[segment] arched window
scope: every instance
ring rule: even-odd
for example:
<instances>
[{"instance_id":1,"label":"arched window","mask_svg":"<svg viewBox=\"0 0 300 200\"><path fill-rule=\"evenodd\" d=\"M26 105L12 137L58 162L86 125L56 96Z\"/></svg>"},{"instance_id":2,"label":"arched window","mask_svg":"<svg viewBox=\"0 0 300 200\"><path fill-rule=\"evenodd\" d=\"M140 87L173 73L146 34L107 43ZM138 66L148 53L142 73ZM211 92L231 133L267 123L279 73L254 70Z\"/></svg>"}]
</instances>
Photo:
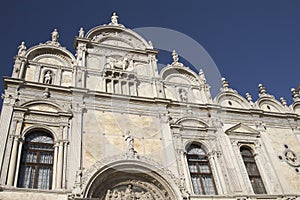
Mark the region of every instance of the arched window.
<instances>
[{"instance_id":1,"label":"arched window","mask_svg":"<svg viewBox=\"0 0 300 200\"><path fill-rule=\"evenodd\" d=\"M18 187L25 188L47 189L51 189L52 180L53 164L53 156L54 152L53 145L53 138L47 133L40 131L34 131L28 135L25 139L25 144L22 151L21 163L18 181Z\"/></svg>"},{"instance_id":2,"label":"arched window","mask_svg":"<svg viewBox=\"0 0 300 200\"><path fill-rule=\"evenodd\" d=\"M266 194L266 191L263 183L258 169L255 161L254 156L250 149L248 147L242 146L240 149L241 155L247 171L253 190L255 194Z\"/></svg>"},{"instance_id":3,"label":"arched window","mask_svg":"<svg viewBox=\"0 0 300 200\"><path fill-rule=\"evenodd\" d=\"M187 152L187 160L189 168L192 184L194 193L198 195L213 195L217 194L215 185L209 162L208 157L206 153L202 148L197 145L192 144L188 149Z\"/></svg>"}]
</instances>

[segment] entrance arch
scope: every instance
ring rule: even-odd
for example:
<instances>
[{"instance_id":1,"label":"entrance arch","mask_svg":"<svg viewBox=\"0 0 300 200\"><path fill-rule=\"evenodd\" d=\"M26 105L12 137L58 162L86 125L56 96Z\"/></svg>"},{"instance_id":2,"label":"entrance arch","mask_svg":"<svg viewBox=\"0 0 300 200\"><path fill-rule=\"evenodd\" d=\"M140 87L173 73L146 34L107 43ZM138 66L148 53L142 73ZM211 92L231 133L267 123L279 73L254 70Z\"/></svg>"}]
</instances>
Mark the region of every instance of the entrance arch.
<instances>
[{"instance_id":1,"label":"entrance arch","mask_svg":"<svg viewBox=\"0 0 300 200\"><path fill-rule=\"evenodd\" d=\"M151 160L141 158L137 159L124 159L111 162L108 164L98 162L89 169L83 179L83 185L85 185L83 193L83 197L89 199L96 198L102 200L118 199L123 200L132 199L141 200L172 200L183 199L181 192L182 188L180 180L175 177L170 171L164 168L157 163Z\"/></svg>"}]
</instances>

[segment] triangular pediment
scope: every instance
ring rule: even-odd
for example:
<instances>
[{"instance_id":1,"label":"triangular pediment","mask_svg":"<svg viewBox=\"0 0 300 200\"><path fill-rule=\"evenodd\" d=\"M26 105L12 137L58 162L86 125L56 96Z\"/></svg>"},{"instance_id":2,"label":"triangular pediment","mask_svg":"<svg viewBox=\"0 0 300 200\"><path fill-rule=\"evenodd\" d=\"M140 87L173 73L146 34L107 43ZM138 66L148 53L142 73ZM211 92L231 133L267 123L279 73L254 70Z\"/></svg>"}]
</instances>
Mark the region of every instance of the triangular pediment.
<instances>
[{"instance_id":1,"label":"triangular pediment","mask_svg":"<svg viewBox=\"0 0 300 200\"><path fill-rule=\"evenodd\" d=\"M232 127L226 130L225 133L228 135L246 135L255 137L259 137L260 136L260 132L252 128L241 123L240 123L236 125L235 125Z\"/></svg>"}]
</instances>

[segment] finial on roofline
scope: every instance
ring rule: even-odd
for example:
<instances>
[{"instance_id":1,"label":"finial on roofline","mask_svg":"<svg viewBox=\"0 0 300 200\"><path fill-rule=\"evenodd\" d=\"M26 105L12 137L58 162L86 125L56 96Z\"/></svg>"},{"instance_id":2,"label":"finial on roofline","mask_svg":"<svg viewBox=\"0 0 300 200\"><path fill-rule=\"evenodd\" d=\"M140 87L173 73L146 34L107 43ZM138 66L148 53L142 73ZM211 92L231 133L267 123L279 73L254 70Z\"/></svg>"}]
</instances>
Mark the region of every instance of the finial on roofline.
<instances>
[{"instance_id":1,"label":"finial on roofline","mask_svg":"<svg viewBox=\"0 0 300 200\"><path fill-rule=\"evenodd\" d=\"M294 101L298 100L299 98L299 92L297 92L295 88L291 88L292 96Z\"/></svg>"},{"instance_id":2,"label":"finial on roofline","mask_svg":"<svg viewBox=\"0 0 300 200\"><path fill-rule=\"evenodd\" d=\"M259 90L259 95L265 95L266 93L267 92L265 87L260 83L258 86Z\"/></svg>"},{"instance_id":3,"label":"finial on roofline","mask_svg":"<svg viewBox=\"0 0 300 200\"><path fill-rule=\"evenodd\" d=\"M287 103L285 99L282 97L280 97L281 104L285 107L287 107Z\"/></svg>"},{"instance_id":4,"label":"finial on roofline","mask_svg":"<svg viewBox=\"0 0 300 200\"><path fill-rule=\"evenodd\" d=\"M222 89L228 89L229 87L229 82L225 79L227 78L222 77L221 79L222 83Z\"/></svg>"}]
</instances>

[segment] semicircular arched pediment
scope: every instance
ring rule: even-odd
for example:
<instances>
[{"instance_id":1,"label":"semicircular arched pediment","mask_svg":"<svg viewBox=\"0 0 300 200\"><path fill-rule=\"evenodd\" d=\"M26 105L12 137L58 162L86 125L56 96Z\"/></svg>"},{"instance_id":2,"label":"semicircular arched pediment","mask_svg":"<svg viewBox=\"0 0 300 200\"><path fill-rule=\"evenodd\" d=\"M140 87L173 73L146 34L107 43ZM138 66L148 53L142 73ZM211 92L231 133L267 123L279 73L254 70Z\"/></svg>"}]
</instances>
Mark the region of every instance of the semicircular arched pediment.
<instances>
[{"instance_id":1,"label":"semicircular arched pediment","mask_svg":"<svg viewBox=\"0 0 300 200\"><path fill-rule=\"evenodd\" d=\"M76 60L72 53L65 49L60 47L51 46L44 44L40 44L42 45L35 46L29 49L27 53L26 54L27 59L30 60L43 63L52 64L61 66L65 66L72 67L73 63L77 61Z\"/></svg>"},{"instance_id":2,"label":"semicircular arched pediment","mask_svg":"<svg viewBox=\"0 0 300 200\"><path fill-rule=\"evenodd\" d=\"M83 173L82 181L83 189L83 198L97 198L105 200L114 199L116 196L119 199L126 199L132 197L132 199L147 199L170 200L177 199L182 195L180 191L185 186L182 186L180 180L175 177L171 172L156 162L145 157L139 156L132 158L125 155L120 155L105 159L94 164L93 166Z\"/></svg>"},{"instance_id":3,"label":"semicircular arched pediment","mask_svg":"<svg viewBox=\"0 0 300 200\"><path fill-rule=\"evenodd\" d=\"M183 127L185 126L192 127L207 128L208 126L205 122L198 120L200 119L187 117L186 118L182 118L176 121L175 124L179 124L183 126Z\"/></svg>"},{"instance_id":4,"label":"semicircular arched pediment","mask_svg":"<svg viewBox=\"0 0 300 200\"><path fill-rule=\"evenodd\" d=\"M222 106L225 107L242 108L250 108L250 105L247 100L236 92L232 90L228 90L230 91L221 92L216 96L214 100L217 104Z\"/></svg>"},{"instance_id":5,"label":"semicircular arched pediment","mask_svg":"<svg viewBox=\"0 0 300 200\"><path fill-rule=\"evenodd\" d=\"M200 85L200 81L197 75L189 69L188 68L178 67L174 67L170 66L172 67L167 67L161 71L161 76L164 81L167 82L179 84L196 85Z\"/></svg>"},{"instance_id":6,"label":"semicircular arched pediment","mask_svg":"<svg viewBox=\"0 0 300 200\"><path fill-rule=\"evenodd\" d=\"M90 39L93 42L100 44L115 46L127 48L140 49L152 49L154 48L145 41L142 37L133 31L124 27L120 26L116 26L102 25L104 26L99 26L94 28L87 32L86 37Z\"/></svg>"},{"instance_id":7,"label":"semicircular arched pediment","mask_svg":"<svg viewBox=\"0 0 300 200\"><path fill-rule=\"evenodd\" d=\"M69 112L65 110L65 109L53 102L46 101L42 100L32 100L34 101L29 101L22 104L21 107L27 108L31 110L45 111L50 112Z\"/></svg>"},{"instance_id":8,"label":"semicircular arched pediment","mask_svg":"<svg viewBox=\"0 0 300 200\"><path fill-rule=\"evenodd\" d=\"M260 109L261 109L268 112L276 112L283 113L285 112L284 108L281 103L278 102L273 96L269 95L265 96L263 96L258 99L257 102L256 102Z\"/></svg>"}]
</instances>

